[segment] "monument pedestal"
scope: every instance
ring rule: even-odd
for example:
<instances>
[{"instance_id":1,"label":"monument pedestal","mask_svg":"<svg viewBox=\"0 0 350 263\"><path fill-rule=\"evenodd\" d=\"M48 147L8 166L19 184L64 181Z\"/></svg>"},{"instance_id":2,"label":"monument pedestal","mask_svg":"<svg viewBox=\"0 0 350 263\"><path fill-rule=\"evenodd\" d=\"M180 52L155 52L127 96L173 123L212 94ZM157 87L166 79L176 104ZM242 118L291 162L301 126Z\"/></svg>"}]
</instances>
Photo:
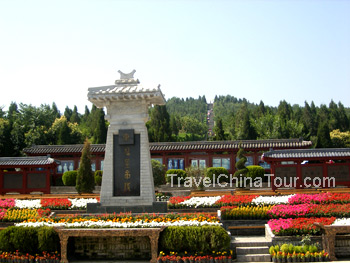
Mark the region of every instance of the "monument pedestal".
<instances>
[{"instance_id":1,"label":"monument pedestal","mask_svg":"<svg viewBox=\"0 0 350 263\"><path fill-rule=\"evenodd\" d=\"M166 213L167 211L167 202L153 202L152 205L140 206L105 206L100 204L102 203L88 203L87 206L87 213L103 214L106 213L119 213L123 212L124 213L128 212L137 213Z\"/></svg>"},{"instance_id":2,"label":"monument pedestal","mask_svg":"<svg viewBox=\"0 0 350 263\"><path fill-rule=\"evenodd\" d=\"M99 108L106 107L107 111L106 118L110 124L108 129L100 197L100 204L96 205L89 204L87 213L100 213L127 212L131 211L136 213L143 212L166 212L163 204L158 204L155 200L155 195L147 128L145 124L148 119L148 109L151 104L165 104L165 99L159 87L153 90L145 89L139 86L139 81L133 78L134 71L129 74L125 74L121 72L121 80L116 80L115 85L93 88L89 88L88 99Z\"/></svg>"}]
</instances>

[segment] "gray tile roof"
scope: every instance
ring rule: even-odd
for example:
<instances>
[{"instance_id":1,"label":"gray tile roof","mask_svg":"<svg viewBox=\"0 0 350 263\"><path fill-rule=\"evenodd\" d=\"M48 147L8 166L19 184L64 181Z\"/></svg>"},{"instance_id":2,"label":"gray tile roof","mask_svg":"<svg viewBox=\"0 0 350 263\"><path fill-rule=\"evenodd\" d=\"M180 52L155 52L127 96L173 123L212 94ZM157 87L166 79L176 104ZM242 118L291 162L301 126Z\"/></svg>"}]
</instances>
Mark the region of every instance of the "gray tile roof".
<instances>
[{"instance_id":1,"label":"gray tile roof","mask_svg":"<svg viewBox=\"0 0 350 263\"><path fill-rule=\"evenodd\" d=\"M270 151L263 154L265 160L268 159L279 159L292 158L296 159L329 158L337 158L350 157L350 148L329 148L325 149L298 149L278 150Z\"/></svg>"},{"instance_id":2,"label":"gray tile roof","mask_svg":"<svg viewBox=\"0 0 350 263\"><path fill-rule=\"evenodd\" d=\"M245 149L258 149L264 150L272 148L302 148L311 147L312 143L311 141L305 141L297 139L275 139L270 140L252 140L230 141L207 141L185 142L170 142L154 143L150 143L150 151L174 151L191 150L195 151L202 150L216 150L220 151L235 150L241 147Z\"/></svg>"},{"instance_id":3,"label":"gray tile roof","mask_svg":"<svg viewBox=\"0 0 350 263\"><path fill-rule=\"evenodd\" d=\"M290 148L290 149L297 148L307 148L312 146L312 141L305 141L297 139L277 139L275 140L253 140L231 141L206 141L184 142L170 142L150 143L150 151L153 152L200 151L223 151L236 150L240 147L247 149L267 150L273 148L281 149ZM83 148L82 143L77 145L39 145L24 149L24 153L29 154L41 154L39 155L66 153L81 153ZM104 153L105 149L105 144L91 144L91 153Z\"/></svg>"},{"instance_id":4,"label":"gray tile roof","mask_svg":"<svg viewBox=\"0 0 350 263\"><path fill-rule=\"evenodd\" d=\"M41 165L49 165L55 163L55 161L54 159L47 156L35 156L31 157L0 157L0 166L19 166L36 165L40 166Z\"/></svg>"}]
</instances>

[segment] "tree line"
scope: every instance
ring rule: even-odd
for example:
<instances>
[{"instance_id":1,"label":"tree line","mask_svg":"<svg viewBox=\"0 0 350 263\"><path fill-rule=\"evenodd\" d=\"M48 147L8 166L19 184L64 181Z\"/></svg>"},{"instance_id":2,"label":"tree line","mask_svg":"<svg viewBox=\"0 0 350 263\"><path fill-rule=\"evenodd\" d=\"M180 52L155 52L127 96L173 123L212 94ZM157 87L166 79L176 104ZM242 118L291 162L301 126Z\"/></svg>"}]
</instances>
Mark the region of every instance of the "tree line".
<instances>
[{"instance_id":1,"label":"tree line","mask_svg":"<svg viewBox=\"0 0 350 263\"><path fill-rule=\"evenodd\" d=\"M242 140L292 138L302 138L313 141L313 145L320 148L339 147L350 147L350 109L345 107L341 102L335 103L332 99L328 106L323 104L317 107L313 102L309 103L305 101L303 106L289 104L284 100L276 107L267 106L262 101L258 104L251 103L245 99L239 99L231 95L215 97L213 110L215 123L214 136L208 137L208 105L205 95L197 98L179 98L175 97L168 99L165 106L154 106L149 109L149 120L146 124L150 142L157 142L207 140ZM67 106L62 114L54 103L50 105L43 104L38 107L21 103L12 102L6 112L0 106L0 156L21 156L24 148L36 145L83 144L86 138L93 144L106 143L108 122L104 120L105 114L104 109L98 109L93 104L90 110L86 105L83 115L79 113L76 105L72 109Z\"/></svg>"},{"instance_id":2,"label":"tree line","mask_svg":"<svg viewBox=\"0 0 350 263\"><path fill-rule=\"evenodd\" d=\"M84 114L79 113L75 105L72 110L67 106L63 114L58 109L55 103L51 105L43 104L39 107L34 106L21 103L19 104L12 102L9 107L8 111L4 111L0 107L0 156L21 156L23 148L35 145L53 145L76 144L82 144L87 137L91 143L106 143L107 124L104 118L105 114L103 109L98 109L93 105L90 110L86 105Z\"/></svg>"}]
</instances>

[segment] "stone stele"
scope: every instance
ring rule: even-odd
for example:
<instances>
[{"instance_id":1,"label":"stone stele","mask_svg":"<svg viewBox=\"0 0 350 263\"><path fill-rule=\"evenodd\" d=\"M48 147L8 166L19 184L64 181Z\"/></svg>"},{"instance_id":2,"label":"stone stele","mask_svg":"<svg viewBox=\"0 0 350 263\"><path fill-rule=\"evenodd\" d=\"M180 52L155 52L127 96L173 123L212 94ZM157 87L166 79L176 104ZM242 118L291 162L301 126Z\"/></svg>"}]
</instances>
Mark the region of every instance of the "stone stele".
<instances>
[{"instance_id":1,"label":"stone stele","mask_svg":"<svg viewBox=\"0 0 350 263\"><path fill-rule=\"evenodd\" d=\"M120 71L120 79L115 81L115 85L90 88L88 90L88 100L99 108L106 107L107 111L106 118L109 122L106 146L102 181L99 204L88 204L87 213L130 212L166 212L166 203L155 202L155 196L150 154L148 134L145 124L148 119L148 110L150 105L165 105L165 100L159 86L153 89L146 89L140 86L140 81L134 78L135 69L131 73L127 74Z\"/></svg>"}]
</instances>

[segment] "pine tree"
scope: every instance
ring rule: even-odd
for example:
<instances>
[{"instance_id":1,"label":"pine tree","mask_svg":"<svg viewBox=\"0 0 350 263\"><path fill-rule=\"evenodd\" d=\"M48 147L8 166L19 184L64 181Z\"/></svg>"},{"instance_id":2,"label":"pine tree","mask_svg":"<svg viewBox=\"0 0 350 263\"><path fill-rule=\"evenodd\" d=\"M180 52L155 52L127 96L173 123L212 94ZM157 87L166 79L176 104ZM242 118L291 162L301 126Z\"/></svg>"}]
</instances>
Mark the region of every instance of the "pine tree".
<instances>
[{"instance_id":1,"label":"pine tree","mask_svg":"<svg viewBox=\"0 0 350 263\"><path fill-rule=\"evenodd\" d=\"M68 121L70 120L73 112L67 105L64 112L64 115Z\"/></svg>"},{"instance_id":2,"label":"pine tree","mask_svg":"<svg viewBox=\"0 0 350 263\"><path fill-rule=\"evenodd\" d=\"M149 124L151 137L150 140L156 142L166 142L170 140L171 136L170 123L169 125L170 119L170 118L165 105L159 106L161 105L155 105L154 109L151 111Z\"/></svg>"},{"instance_id":3,"label":"pine tree","mask_svg":"<svg viewBox=\"0 0 350 263\"><path fill-rule=\"evenodd\" d=\"M330 136L330 132L328 124L326 121L323 121L320 125L317 134L316 148L331 148L332 146L332 142Z\"/></svg>"},{"instance_id":4,"label":"pine tree","mask_svg":"<svg viewBox=\"0 0 350 263\"><path fill-rule=\"evenodd\" d=\"M86 138L84 145L84 147L82 151L82 155L80 161L80 166L77 173L76 185L76 189L79 194L84 193L92 193L95 188L94 176L93 172L91 168L91 154L90 143Z\"/></svg>"},{"instance_id":5,"label":"pine tree","mask_svg":"<svg viewBox=\"0 0 350 263\"><path fill-rule=\"evenodd\" d=\"M71 116L69 120L72 123L78 123L79 125L80 121L80 117L77 109L77 105L76 107L75 105Z\"/></svg>"},{"instance_id":6,"label":"pine tree","mask_svg":"<svg viewBox=\"0 0 350 263\"><path fill-rule=\"evenodd\" d=\"M217 141L222 141L226 139L225 137L225 133L223 127L222 119L220 118L218 118L216 122L215 129L214 127L215 134L215 138L213 138Z\"/></svg>"},{"instance_id":7,"label":"pine tree","mask_svg":"<svg viewBox=\"0 0 350 263\"><path fill-rule=\"evenodd\" d=\"M97 114L97 122L95 130L93 137L94 139L94 143L99 144L106 143L107 133L107 129L105 121L105 115L103 109L98 109Z\"/></svg>"},{"instance_id":8,"label":"pine tree","mask_svg":"<svg viewBox=\"0 0 350 263\"><path fill-rule=\"evenodd\" d=\"M71 131L68 125L67 121L63 121L62 124L62 125L59 130L58 139L57 144L60 145L70 144L71 142Z\"/></svg>"}]
</instances>

